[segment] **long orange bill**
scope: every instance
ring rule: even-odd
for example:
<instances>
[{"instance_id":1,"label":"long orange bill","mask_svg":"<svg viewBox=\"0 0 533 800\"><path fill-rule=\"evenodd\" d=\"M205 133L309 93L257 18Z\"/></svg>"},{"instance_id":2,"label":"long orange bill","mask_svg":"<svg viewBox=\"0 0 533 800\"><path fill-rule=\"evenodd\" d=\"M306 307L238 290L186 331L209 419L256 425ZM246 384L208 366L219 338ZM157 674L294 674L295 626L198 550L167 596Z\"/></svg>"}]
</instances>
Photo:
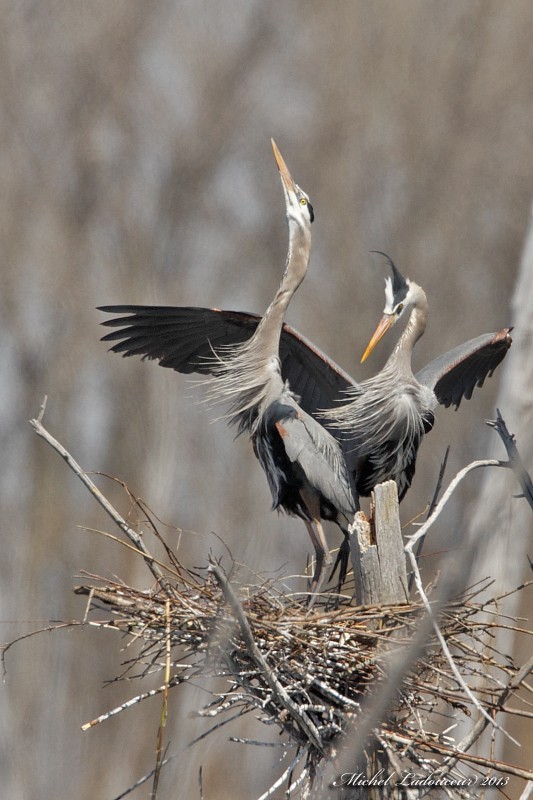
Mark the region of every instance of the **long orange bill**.
<instances>
[{"instance_id":1,"label":"long orange bill","mask_svg":"<svg viewBox=\"0 0 533 800\"><path fill-rule=\"evenodd\" d=\"M274 140L271 139L272 146L277 165L280 173L281 179L287 191L296 192L296 187L293 179L277 146Z\"/></svg>"},{"instance_id":2,"label":"long orange bill","mask_svg":"<svg viewBox=\"0 0 533 800\"><path fill-rule=\"evenodd\" d=\"M380 321L364 353L361 359L361 363L363 363L373 351L375 347L389 329L391 328L395 321L395 316L385 314Z\"/></svg>"}]
</instances>

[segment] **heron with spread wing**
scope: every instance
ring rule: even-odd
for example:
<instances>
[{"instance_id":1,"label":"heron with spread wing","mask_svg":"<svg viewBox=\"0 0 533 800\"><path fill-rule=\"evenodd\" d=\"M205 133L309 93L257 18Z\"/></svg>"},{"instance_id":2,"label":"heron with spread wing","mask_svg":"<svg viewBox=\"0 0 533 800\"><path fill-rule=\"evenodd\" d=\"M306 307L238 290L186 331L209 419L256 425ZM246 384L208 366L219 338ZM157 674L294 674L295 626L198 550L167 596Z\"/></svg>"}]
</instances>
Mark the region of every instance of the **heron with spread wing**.
<instances>
[{"instance_id":1,"label":"heron with spread wing","mask_svg":"<svg viewBox=\"0 0 533 800\"><path fill-rule=\"evenodd\" d=\"M160 365L184 373L211 374L214 368L211 354L226 346L244 343L252 338L262 318L252 313L197 307L136 306L103 306L105 312L126 315L107 320L103 324L117 329L104 336L104 340L116 342L111 349L126 356L137 355L158 361ZM301 408L308 414L321 417L323 424L344 443L350 467L354 471L358 453L350 442L348 400L358 401L369 382L359 383L308 340L285 323L281 331L279 354L282 377L298 396ZM496 332L484 334L464 343L436 358L414 375L414 396L422 406L429 403L431 407L424 410L418 420L409 425L408 450L414 457L422 435L431 428L434 408L438 405L459 407L463 398L470 399L474 388L483 384L504 358L512 342L509 327ZM415 462L412 457L404 458L397 446L399 429L394 444L394 421L398 419L393 406L396 390L394 371L410 354L414 345L413 324L427 317L427 300L421 288L405 280L396 269L397 279L391 284L388 321L392 324L408 311L409 288L411 301L415 292L425 309L412 306L413 320L408 322L403 343L397 342L402 352L392 354L392 364L370 380L373 392L378 392L377 402L386 416L386 403L394 416L379 422L382 446L393 436L394 459L390 473L378 466L381 459L366 454L357 479L360 495L368 495L377 481L393 478L397 481L400 497L404 496L413 478ZM387 330L392 326L382 322L379 339ZM357 403L361 410L361 421L364 416L364 403ZM378 407L374 405L374 422Z\"/></svg>"},{"instance_id":2,"label":"heron with spread wing","mask_svg":"<svg viewBox=\"0 0 533 800\"><path fill-rule=\"evenodd\" d=\"M336 405L318 414L347 438L344 445L348 463L354 475L358 494L368 496L376 484L392 479L397 483L399 500L403 498L413 479L418 449L423 436L434 427L434 411L439 404L459 406L463 397L470 398L475 385L482 386L486 377L491 374L503 358L511 344L510 329L478 337L459 346L433 361L415 375L412 370L412 354L415 345L425 331L428 315L428 302L424 290L414 282L402 275L390 257L380 252L386 258L393 274L386 279L386 301L383 315L361 359L365 361L385 334L401 319L407 318L406 325L384 367L378 374L359 384L353 383L346 391L341 405Z\"/></svg>"},{"instance_id":3,"label":"heron with spread wing","mask_svg":"<svg viewBox=\"0 0 533 800\"><path fill-rule=\"evenodd\" d=\"M223 340L207 335L195 343L194 329L183 330L187 339L186 348L201 345L196 368L187 356L183 361L180 353L184 343L174 324L175 318L155 309L155 319L147 307L125 306L106 306L101 310L132 315L120 320L108 320L105 325L125 325L127 330L115 331L105 336L106 340L127 339L113 346L112 350L128 355L138 354L159 360L161 365L187 372L196 371L210 375L208 392L211 400L224 402L228 408L227 419L240 433L248 432L252 440L255 453L267 477L273 500L273 507L303 519L315 550L315 567L310 589L313 596L320 591L325 574L322 567L332 562L320 519L334 520L344 530L358 507L353 478L346 465L341 445L299 402L290 381L281 373L280 342L284 316L291 299L306 275L311 249L311 224L315 215L308 197L293 180L273 139L272 144L284 191L289 232L289 246L285 269L278 291L264 315L247 335Z\"/></svg>"}]
</instances>

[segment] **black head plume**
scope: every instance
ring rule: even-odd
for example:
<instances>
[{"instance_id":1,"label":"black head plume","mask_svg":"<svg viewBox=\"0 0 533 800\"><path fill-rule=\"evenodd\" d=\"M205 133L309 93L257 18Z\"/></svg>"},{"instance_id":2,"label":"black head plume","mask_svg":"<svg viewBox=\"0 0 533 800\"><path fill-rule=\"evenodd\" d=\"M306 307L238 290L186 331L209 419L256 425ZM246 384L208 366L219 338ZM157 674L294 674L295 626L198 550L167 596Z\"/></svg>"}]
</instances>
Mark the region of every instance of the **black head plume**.
<instances>
[{"instance_id":1,"label":"black head plume","mask_svg":"<svg viewBox=\"0 0 533 800\"><path fill-rule=\"evenodd\" d=\"M369 252L381 255L385 258L391 269L392 273L392 290L395 301L398 302L404 299L408 292L409 287L407 281L398 269L389 255L382 251L373 250Z\"/></svg>"}]
</instances>

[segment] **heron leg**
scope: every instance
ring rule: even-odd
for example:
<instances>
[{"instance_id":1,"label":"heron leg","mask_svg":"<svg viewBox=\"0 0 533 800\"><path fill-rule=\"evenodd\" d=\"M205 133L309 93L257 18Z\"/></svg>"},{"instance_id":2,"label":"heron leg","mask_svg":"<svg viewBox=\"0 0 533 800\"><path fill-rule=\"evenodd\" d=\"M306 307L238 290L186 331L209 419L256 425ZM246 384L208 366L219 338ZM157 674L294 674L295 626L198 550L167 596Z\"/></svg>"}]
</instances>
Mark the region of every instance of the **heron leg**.
<instances>
[{"instance_id":1,"label":"heron leg","mask_svg":"<svg viewBox=\"0 0 533 800\"><path fill-rule=\"evenodd\" d=\"M324 565L331 566L332 559L325 536L320 517L320 503L318 498L301 489L300 493L306 505L312 520L304 520L315 551L315 568L310 588L311 597L309 603L309 608L311 608L322 588L325 576L323 569Z\"/></svg>"},{"instance_id":2,"label":"heron leg","mask_svg":"<svg viewBox=\"0 0 533 800\"><path fill-rule=\"evenodd\" d=\"M337 586L337 592L339 595L348 572L350 556L350 552L349 533L344 527L340 526L343 534L343 540L339 548L337 556L328 580L333 580L338 567L339 569L339 576Z\"/></svg>"},{"instance_id":3,"label":"heron leg","mask_svg":"<svg viewBox=\"0 0 533 800\"><path fill-rule=\"evenodd\" d=\"M315 567L312 580L309 589L310 593L309 608L313 606L322 588L324 582L325 574L323 570L324 563L331 564L331 557L328 549L323 542L324 536L322 527L316 520L312 521L305 521L307 529L315 550ZM316 531L313 523L313 521L316 525Z\"/></svg>"}]
</instances>

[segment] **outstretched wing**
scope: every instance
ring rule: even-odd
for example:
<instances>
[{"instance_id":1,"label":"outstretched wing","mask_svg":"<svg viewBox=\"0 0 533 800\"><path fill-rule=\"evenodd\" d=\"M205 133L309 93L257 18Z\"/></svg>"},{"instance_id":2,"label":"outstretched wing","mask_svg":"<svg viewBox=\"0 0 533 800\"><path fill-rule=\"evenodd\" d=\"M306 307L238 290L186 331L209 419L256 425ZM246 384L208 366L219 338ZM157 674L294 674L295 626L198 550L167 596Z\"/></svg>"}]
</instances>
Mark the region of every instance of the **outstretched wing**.
<instances>
[{"instance_id":1,"label":"outstretched wing","mask_svg":"<svg viewBox=\"0 0 533 800\"><path fill-rule=\"evenodd\" d=\"M252 313L228 311L215 308L113 305L100 307L100 311L122 315L102 322L104 326L117 328L104 336L102 341L115 342L110 350L128 356L137 355L158 361L161 366L171 368L179 372L210 374L215 363L213 354L225 347L237 345L250 339L262 318ZM329 408L338 400L340 392L355 384L349 375L295 330L284 324L280 342L280 356L282 377L301 399L300 404L308 414L314 414L318 408Z\"/></svg>"},{"instance_id":2,"label":"outstretched wing","mask_svg":"<svg viewBox=\"0 0 533 800\"><path fill-rule=\"evenodd\" d=\"M505 356L512 343L510 333L513 328L504 328L498 332L485 334L464 343L431 361L428 365L418 372L415 377L422 384L433 390L439 403L447 407L453 405L458 408L463 397L469 400L476 385L481 387L487 377L491 375Z\"/></svg>"},{"instance_id":3,"label":"outstretched wing","mask_svg":"<svg viewBox=\"0 0 533 800\"><path fill-rule=\"evenodd\" d=\"M128 356L137 355L158 361L161 366L171 368L179 372L210 374L214 367L213 351L244 342L252 336L261 317L255 315L234 313L204 308L124 305L100 306L102 312L126 315L104 321L103 326L117 328L101 338L107 342L113 341L118 342L111 347L111 351Z\"/></svg>"}]
</instances>

